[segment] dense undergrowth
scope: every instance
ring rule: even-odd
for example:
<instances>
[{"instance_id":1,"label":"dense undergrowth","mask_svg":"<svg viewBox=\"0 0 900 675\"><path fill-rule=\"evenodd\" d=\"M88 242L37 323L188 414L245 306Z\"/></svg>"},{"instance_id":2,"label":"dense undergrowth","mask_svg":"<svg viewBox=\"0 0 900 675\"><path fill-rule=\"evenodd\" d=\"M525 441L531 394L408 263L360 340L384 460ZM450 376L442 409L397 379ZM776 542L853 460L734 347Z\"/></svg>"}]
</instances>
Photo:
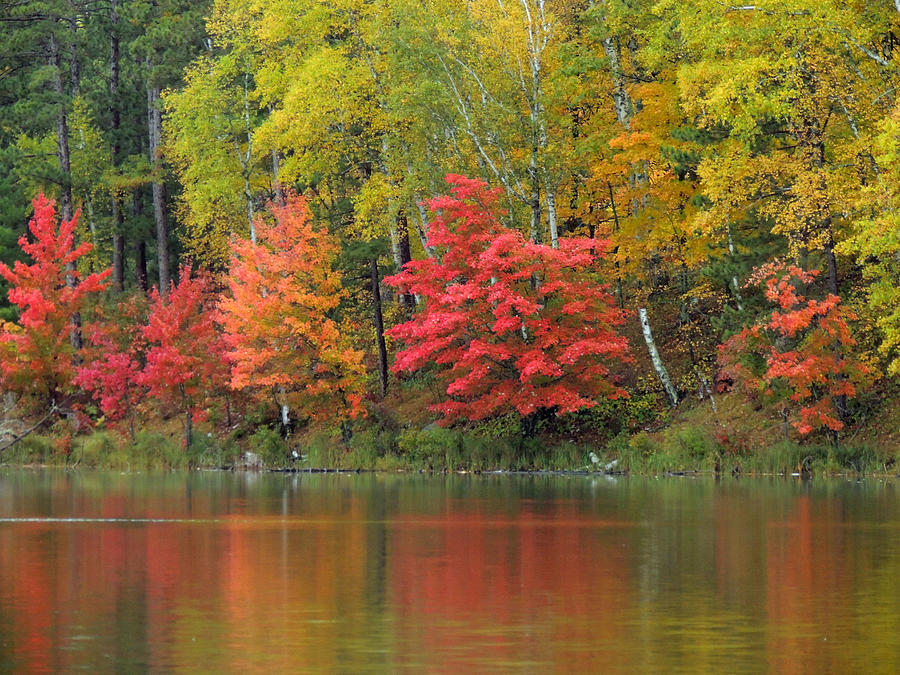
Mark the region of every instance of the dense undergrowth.
<instances>
[{"instance_id":1,"label":"dense undergrowth","mask_svg":"<svg viewBox=\"0 0 900 675\"><path fill-rule=\"evenodd\" d=\"M508 418L466 428L443 428L431 423L403 426L388 412L369 418L351 427L313 427L285 437L275 425L257 424L257 420L243 421L226 433L214 428L195 435L191 446L185 450L177 422L157 423L156 430L138 430L133 440L119 431L95 430L82 436L32 434L4 452L0 460L7 465L37 465L82 469L105 469L136 471L203 468L306 471L312 470L443 471L581 471L654 475L693 473L744 475L773 475L896 474L896 446L892 435L870 436L859 434L836 445L825 436L802 442L799 438L785 437L785 430L745 404L738 396L719 397L715 414L706 401L670 415L642 400L540 422L532 437L524 433L518 420ZM885 429L894 415L892 403L883 405L872 426ZM644 415L643 419L626 419L624 413Z\"/></svg>"}]
</instances>

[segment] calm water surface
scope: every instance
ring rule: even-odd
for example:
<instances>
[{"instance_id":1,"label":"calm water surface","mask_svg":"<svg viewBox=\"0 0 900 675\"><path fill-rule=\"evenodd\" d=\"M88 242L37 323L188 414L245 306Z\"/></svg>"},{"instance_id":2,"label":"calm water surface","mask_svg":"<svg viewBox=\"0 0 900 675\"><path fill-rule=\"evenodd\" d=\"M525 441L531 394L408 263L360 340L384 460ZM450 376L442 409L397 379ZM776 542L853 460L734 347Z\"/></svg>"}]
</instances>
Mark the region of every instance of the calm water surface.
<instances>
[{"instance_id":1,"label":"calm water surface","mask_svg":"<svg viewBox=\"0 0 900 675\"><path fill-rule=\"evenodd\" d=\"M423 672L546 671L900 672L900 486L896 482L652 479L539 476L270 475L213 473L146 475L5 471L0 471L0 671L262 671Z\"/></svg>"}]
</instances>

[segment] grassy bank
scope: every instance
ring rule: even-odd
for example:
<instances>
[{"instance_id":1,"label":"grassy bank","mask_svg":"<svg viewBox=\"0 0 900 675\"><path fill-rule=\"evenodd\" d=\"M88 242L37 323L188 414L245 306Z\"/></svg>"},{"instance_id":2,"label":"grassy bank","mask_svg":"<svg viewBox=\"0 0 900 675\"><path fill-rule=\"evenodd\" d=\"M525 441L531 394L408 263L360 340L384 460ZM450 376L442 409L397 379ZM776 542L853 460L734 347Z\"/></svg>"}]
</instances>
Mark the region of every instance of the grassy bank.
<instances>
[{"instance_id":1,"label":"grassy bank","mask_svg":"<svg viewBox=\"0 0 900 675\"><path fill-rule=\"evenodd\" d=\"M249 410L225 419L211 417L197 427L190 448L183 448L183 427L178 419L149 418L132 439L124 430L99 429L74 435L65 419L22 440L0 455L0 464L109 469L131 471L203 468L297 470L324 469L397 471L590 471L656 475L687 472L734 474L845 474L894 475L900 472L900 391L871 392L872 406L856 411L859 424L848 428L836 446L826 435L803 438L771 414L737 394L718 395L715 406L708 400L686 400L672 411L652 393L604 403L595 408L558 418L543 419L528 427L512 416L450 429L437 426L428 410L427 388L405 387L372 408L367 416L339 427L305 427L285 437L273 419Z\"/></svg>"},{"instance_id":2,"label":"grassy bank","mask_svg":"<svg viewBox=\"0 0 900 675\"><path fill-rule=\"evenodd\" d=\"M2 464L136 471L200 468L298 470L325 469L399 471L588 471L650 475L697 472L753 475L804 474L819 476L838 474L897 474L896 451L861 442L846 442L837 447L827 442L800 443L775 437L768 443L735 444L732 437L721 433L721 428L699 425L696 411L658 431L622 432L605 442L582 442L547 434L528 439L520 434L484 435L468 430L446 429L431 425L418 429L363 428L348 438L336 430L318 429L286 439L274 429L264 427L242 437L198 434L192 446L185 451L175 431L138 431L133 441L111 431L98 431L63 442L51 436L33 434L3 453Z\"/></svg>"}]
</instances>

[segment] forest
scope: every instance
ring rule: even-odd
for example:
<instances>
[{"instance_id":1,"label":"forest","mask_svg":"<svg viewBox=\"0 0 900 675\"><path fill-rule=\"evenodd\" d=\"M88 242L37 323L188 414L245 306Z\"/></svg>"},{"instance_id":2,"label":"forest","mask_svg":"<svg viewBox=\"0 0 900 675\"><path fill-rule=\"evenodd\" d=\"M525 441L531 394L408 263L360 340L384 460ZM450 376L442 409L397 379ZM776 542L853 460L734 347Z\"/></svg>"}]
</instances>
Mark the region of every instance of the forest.
<instances>
[{"instance_id":1,"label":"forest","mask_svg":"<svg viewBox=\"0 0 900 675\"><path fill-rule=\"evenodd\" d=\"M900 405L900 54L892 51L900 28L900 1L762 0L749 4L702 0L0 0L0 387L3 393L0 453L37 461L87 461L85 453L131 466L148 447L168 444L166 464L227 464L249 456L269 466L686 470L748 468L890 470L896 459Z\"/></svg>"}]
</instances>

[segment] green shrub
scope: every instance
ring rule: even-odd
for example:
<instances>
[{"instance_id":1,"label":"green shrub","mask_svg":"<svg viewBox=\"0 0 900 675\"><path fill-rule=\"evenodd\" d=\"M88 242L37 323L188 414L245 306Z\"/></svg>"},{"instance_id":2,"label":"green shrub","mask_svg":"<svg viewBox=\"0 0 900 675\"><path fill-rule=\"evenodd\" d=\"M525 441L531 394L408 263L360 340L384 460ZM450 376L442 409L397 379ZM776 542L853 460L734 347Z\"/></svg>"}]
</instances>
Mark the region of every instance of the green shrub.
<instances>
[{"instance_id":1,"label":"green shrub","mask_svg":"<svg viewBox=\"0 0 900 675\"><path fill-rule=\"evenodd\" d=\"M268 468L281 468L289 464L289 450L288 445L279 432L269 427L262 427L249 437L248 450L257 455L264 466Z\"/></svg>"},{"instance_id":2,"label":"green shrub","mask_svg":"<svg viewBox=\"0 0 900 675\"><path fill-rule=\"evenodd\" d=\"M313 468L330 468L337 467L341 462L342 457L346 454L346 447L342 445L339 430L329 430L312 433L305 438L302 453L307 456L301 466Z\"/></svg>"},{"instance_id":3,"label":"green shrub","mask_svg":"<svg viewBox=\"0 0 900 675\"><path fill-rule=\"evenodd\" d=\"M663 435L663 440L660 454L667 456L670 461L666 470L672 471L691 470L712 470L723 451L712 435L702 428L694 427L682 427L668 430Z\"/></svg>"},{"instance_id":4,"label":"green shrub","mask_svg":"<svg viewBox=\"0 0 900 675\"><path fill-rule=\"evenodd\" d=\"M53 462L57 454L56 448L51 439L35 434L30 434L0 454L0 462L12 464L48 464Z\"/></svg>"},{"instance_id":5,"label":"green shrub","mask_svg":"<svg viewBox=\"0 0 900 675\"><path fill-rule=\"evenodd\" d=\"M422 429L408 429L401 432L397 439L397 446L399 454L407 463L415 468L439 468L445 465L448 454L458 455L461 442L460 432L434 425L430 425Z\"/></svg>"},{"instance_id":6,"label":"green shrub","mask_svg":"<svg viewBox=\"0 0 900 675\"><path fill-rule=\"evenodd\" d=\"M158 432L139 431L135 438L127 447L132 463L132 468L159 469L188 469L189 457L181 442Z\"/></svg>"},{"instance_id":7,"label":"green shrub","mask_svg":"<svg viewBox=\"0 0 900 675\"><path fill-rule=\"evenodd\" d=\"M625 471L640 473L647 471L650 458L654 455L655 448L646 432L641 432L629 438L623 432L612 445L618 450L619 467Z\"/></svg>"},{"instance_id":8,"label":"green shrub","mask_svg":"<svg viewBox=\"0 0 900 675\"><path fill-rule=\"evenodd\" d=\"M233 438L221 439L211 434L195 434L187 454L190 467L221 468L232 467L237 464L242 453Z\"/></svg>"},{"instance_id":9,"label":"green shrub","mask_svg":"<svg viewBox=\"0 0 900 675\"><path fill-rule=\"evenodd\" d=\"M883 470L883 461L877 452L870 447L863 445L850 445L844 444L836 448L831 448L830 461L838 472L850 471L855 473L874 472Z\"/></svg>"},{"instance_id":10,"label":"green shrub","mask_svg":"<svg viewBox=\"0 0 900 675\"><path fill-rule=\"evenodd\" d=\"M397 442L397 437L392 429L377 427L355 432L348 442L350 453L342 458L345 466L340 468L361 468L370 469L375 468L378 459L391 454L396 454Z\"/></svg>"},{"instance_id":11,"label":"green shrub","mask_svg":"<svg viewBox=\"0 0 900 675\"><path fill-rule=\"evenodd\" d=\"M96 431L88 435L74 440L70 464L87 468L107 468L119 470L128 470L132 468L132 461L124 440L111 434L107 431Z\"/></svg>"}]
</instances>

